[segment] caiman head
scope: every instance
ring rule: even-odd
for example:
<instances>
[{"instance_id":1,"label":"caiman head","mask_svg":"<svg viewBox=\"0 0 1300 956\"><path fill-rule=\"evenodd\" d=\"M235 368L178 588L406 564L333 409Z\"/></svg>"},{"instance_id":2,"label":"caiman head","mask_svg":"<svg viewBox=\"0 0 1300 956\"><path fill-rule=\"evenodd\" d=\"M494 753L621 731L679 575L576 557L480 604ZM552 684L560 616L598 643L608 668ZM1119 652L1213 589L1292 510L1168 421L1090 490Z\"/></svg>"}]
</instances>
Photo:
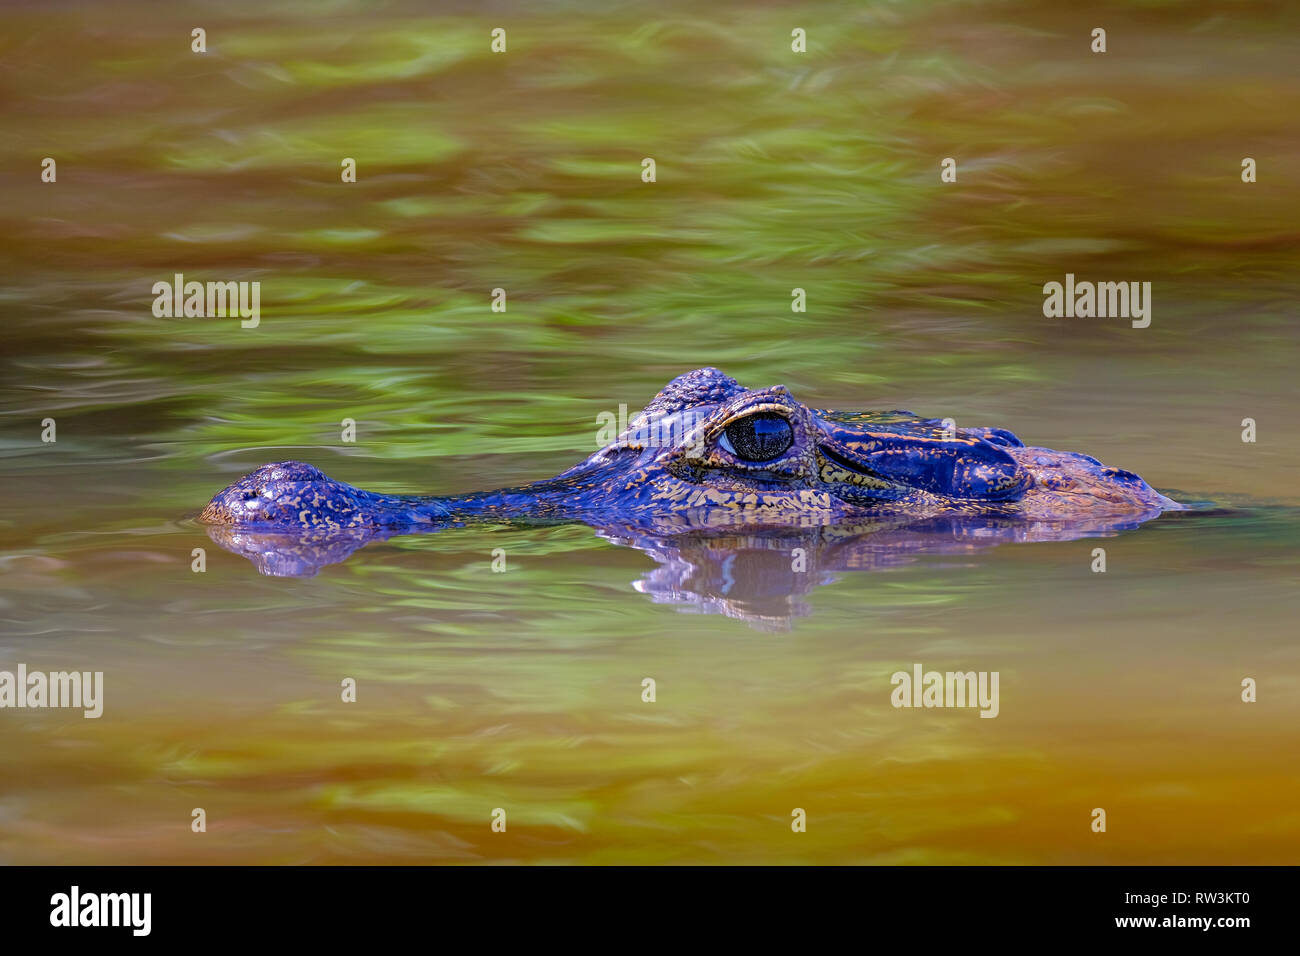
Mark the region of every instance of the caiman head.
<instances>
[{"instance_id":1,"label":"caiman head","mask_svg":"<svg viewBox=\"0 0 1300 956\"><path fill-rule=\"evenodd\" d=\"M902 411L840 413L810 409L795 399L783 385L749 390L715 368L701 368L674 379L606 446L560 476L522 487L438 498L375 494L330 479L314 467L297 461L266 465L217 494L199 518L209 524L322 534L382 529L401 534L468 520L622 522L679 529L756 523L789 526L811 525L867 516L1005 515L1036 521L1075 521L1113 515L1144 519L1176 505L1133 474L1107 467L1087 456L1024 446L1014 434L997 428L955 426Z\"/></svg>"},{"instance_id":2,"label":"caiman head","mask_svg":"<svg viewBox=\"0 0 1300 956\"><path fill-rule=\"evenodd\" d=\"M714 368L702 368L678 377L668 384L613 442L553 481L546 494L577 503L580 497L605 510L680 514L702 513L767 520L858 514L865 508L887 508L1002 507L1018 501L1034 483L1031 474L1010 451L1023 446L1012 433L992 428L953 428L900 411L845 414L814 410L797 401L783 385L751 390ZM577 494L564 494L566 484Z\"/></svg>"}]
</instances>

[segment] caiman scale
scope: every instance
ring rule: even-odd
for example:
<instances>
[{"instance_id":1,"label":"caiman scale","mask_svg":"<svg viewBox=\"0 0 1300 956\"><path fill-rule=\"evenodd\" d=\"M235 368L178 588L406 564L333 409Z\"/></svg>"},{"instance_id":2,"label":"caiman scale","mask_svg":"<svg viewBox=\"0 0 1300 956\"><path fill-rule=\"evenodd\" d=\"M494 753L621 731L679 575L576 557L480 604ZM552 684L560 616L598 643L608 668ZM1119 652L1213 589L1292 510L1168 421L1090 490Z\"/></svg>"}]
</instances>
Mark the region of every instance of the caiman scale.
<instances>
[{"instance_id":1,"label":"caiman scale","mask_svg":"<svg viewBox=\"0 0 1300 956\"><path fill-rule=\"evenodd\" d=\"M806 527L897 517L990 516L1006 526L1078 526L1082 534L1114 532L1183 506L1160 494L1134 473L1106 466L1086 455L1025 446L1012 432L990 427L945 428L941 420L920 418L904 410L846 413L810 409L781 386L749 390L715 368L701 368L673 379L613 442L558 476L521 487L444 497L375 494L334 480L309 464L293 461L265 465L218 493L199 516L207 524L279 532L388 536L478 521L581 521L598 526L616 524L661 532L741 526Z\"/></svg>"}]
</instances>

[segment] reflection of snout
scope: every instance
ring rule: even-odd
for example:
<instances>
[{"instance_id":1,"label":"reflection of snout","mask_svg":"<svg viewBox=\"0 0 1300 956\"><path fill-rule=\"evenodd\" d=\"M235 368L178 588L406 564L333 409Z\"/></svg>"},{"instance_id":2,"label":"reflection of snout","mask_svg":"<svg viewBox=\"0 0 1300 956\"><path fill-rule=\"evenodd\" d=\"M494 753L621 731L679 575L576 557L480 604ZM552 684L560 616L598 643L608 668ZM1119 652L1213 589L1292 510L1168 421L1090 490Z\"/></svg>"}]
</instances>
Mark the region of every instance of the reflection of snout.
<instances>
[{"instance_id":1,"label":"reflection of snout","mask_svg":"<svg viewBox=\"0 0 1300 956\"><path fill-rule=\"evenodd\" d=\"M310 533L302 534L265 532L229 527L215 526L208 528L208 536L223 549L246 558L264 575L279 577L313 577L323 566L342 562L358 549L373 540L382 540L388 535L371 530L317 534Z\"/></svg>"}]
</instances>

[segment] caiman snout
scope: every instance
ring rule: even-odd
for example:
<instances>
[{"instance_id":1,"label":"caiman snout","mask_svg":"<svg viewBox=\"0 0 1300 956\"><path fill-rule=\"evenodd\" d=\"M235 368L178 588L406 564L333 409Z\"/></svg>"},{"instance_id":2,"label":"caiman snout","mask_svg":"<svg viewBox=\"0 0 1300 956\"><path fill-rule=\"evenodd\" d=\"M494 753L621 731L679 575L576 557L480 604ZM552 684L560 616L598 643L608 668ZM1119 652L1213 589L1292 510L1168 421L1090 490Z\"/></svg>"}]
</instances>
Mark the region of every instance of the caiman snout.
<instances>
[{"instance_id":1,"label":"caiman snout","mask_svg":"<svg viewBox=\"0 0 1300 956\"><path fill-rule=\"evenodd\" d=\"M295 527L347 527L363 498L370 498L369 494L330 479L317 467L297 461L285 461L262 466L229 486L215 496L197 518L203 523L221 525ZM314 522L311 515L319 516Z\"/></svg>"}]
</instances>

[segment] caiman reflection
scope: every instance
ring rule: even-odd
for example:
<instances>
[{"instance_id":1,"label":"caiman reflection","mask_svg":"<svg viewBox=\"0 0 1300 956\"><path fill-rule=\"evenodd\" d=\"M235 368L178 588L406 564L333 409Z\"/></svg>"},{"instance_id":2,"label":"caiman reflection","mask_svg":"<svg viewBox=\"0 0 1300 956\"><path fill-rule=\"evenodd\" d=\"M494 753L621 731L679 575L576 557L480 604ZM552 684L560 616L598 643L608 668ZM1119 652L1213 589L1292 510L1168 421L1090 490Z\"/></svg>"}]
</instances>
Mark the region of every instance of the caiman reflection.
<instances>
[{"instance_id":1,"label":"caiman reflection","mask_svg":"<svg viewBox=\"0 0 1300 956\"><path fill-rule=\"evenodd\" d=\"M1026 446L1011 432L990 426L945 430L942 422L899 410L850 414L809 409L780 386L748 390L716 369L702 368L672 380L611 444L555 478L524 486L448 497L374 494L333 480L309 464L288 461L262 467L216 495L200 515L219 545L249 558L264 575L309 576L373 540L481 523L521 525L584 522L612 541L646 551L662 565L637 585L655 598L737 616L780 621L802 613L798 599L835 572L892 566L919 552L959 551L1005 542L1064 540L1117 533L1182 506L1155 491L1141 478L1079 454ZM759 562L763 573L738 573L739 565Z\"/></svg>"}]
</instances>

